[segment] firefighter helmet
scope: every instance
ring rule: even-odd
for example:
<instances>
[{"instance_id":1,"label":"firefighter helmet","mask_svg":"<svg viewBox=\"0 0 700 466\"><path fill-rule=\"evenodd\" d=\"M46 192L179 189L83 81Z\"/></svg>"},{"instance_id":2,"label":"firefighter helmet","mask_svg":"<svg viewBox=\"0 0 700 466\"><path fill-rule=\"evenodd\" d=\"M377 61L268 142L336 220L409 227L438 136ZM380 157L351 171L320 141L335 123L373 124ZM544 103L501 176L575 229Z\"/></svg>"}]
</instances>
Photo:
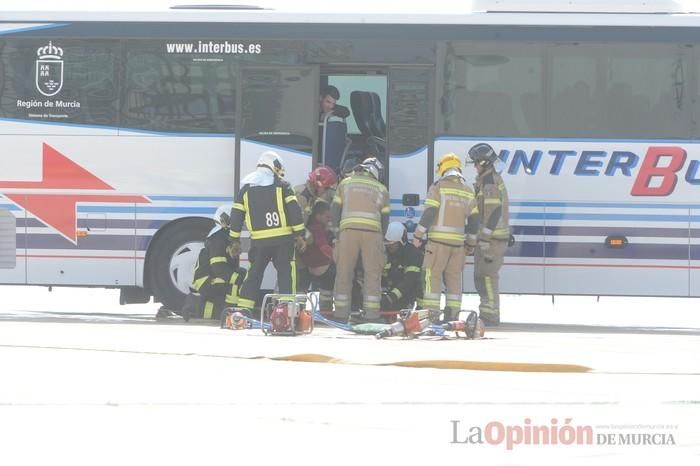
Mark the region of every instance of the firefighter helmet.
<instances>
[{"instance_id":1,"label":"firefighter helmet","mask_svg":"<svg viewBox=\"0 0 700 466\"><path fill-rule=\"evenodd\" d=\"M320 165L313 170L309 175L309 182L314 186L318 188L328 188L334 185L337 181L335 172L329 167L324 165Z\"/></svg>"},{"instance_id":2,"label":"firefighter helmet","mask_svg":"<svg viewBox=\"0 0 700 466\"><path fill-rule=\"evenodd\" d=\"M498 156L494 150L489 144L484 143L480 143L475 145L470 149L468 153L469 157L474 164L484 167L491 165L497 160Z\"/></svg>"},{"instance_id":3,"label":"firefighter helmet","mask_svg":"<svg viewBox=\"0 0 700 466\"><path fill-rule=\"evenodd\" d=\"M385 241L389 243L397 242L401 242L401 244L405 245L407 241L407 232L405 227L403 223L398 221L393 222L389 223L385 237Z\"/></svg>"},{"instance_id":4,"label":"firefighter helmet","mask_svg":"<svg viewBox=\"0 0 700 466\"><path fill-rule=\"evenodd\" d=\"M371 157L364 160L360 165L360 167L372 175L376 180L381 181L383 177L383 172L384 168L382 163L375 157Z\"/></svg>"},{"instance_id":5,"label":"firefighter helmet","mask_svg":"<svg viewBox=\"0 0 700 466\"><path fill-rule=\"evenodd\" d=\"M280 177L283 177L285 172L282 158L274 151L264 151L261 155L256 166L261 167L266 167L270 169L274 174Z\"/></svg>"},{"instance_id":6,"label":"firefighter helmet","mask_svg":"<svg viewBox=\"0 0 700 466\"><path fill-rule=\"evenodd\" d=\"M461 173L462 167L462 163L459 157L454 152L450 152L443 155L440 159L438 163L437 169L437 173L442 177L446 171L450 169L458 169Z\"/></svg>"},{"instance_id":7,"label":"firefighter helmet","mask_svg":"<svg viewBox=\"0 0 700 466\"><path fill-rule=\"evenodd\" d=\"M217 225L220 225L221 227L228 228L230 224L230 212L231 208L227 205L220 205L217 209L213 217L213 219Z\"/></svg>"}]
</instances>

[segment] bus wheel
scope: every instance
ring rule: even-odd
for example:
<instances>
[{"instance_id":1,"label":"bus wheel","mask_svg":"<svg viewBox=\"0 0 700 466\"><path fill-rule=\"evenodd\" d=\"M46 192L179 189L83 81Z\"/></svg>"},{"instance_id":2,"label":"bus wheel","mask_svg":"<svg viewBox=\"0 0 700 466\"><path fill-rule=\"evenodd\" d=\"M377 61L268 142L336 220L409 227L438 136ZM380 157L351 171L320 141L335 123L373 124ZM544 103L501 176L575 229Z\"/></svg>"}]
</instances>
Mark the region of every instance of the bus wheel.
<instances>
[{"instance_id":1,"label":"bus wheel","mask_svg":"<svg viewBox=\"0 0 700 466\"><path fill-rule=\"evenodd\" d=\"M181 310L185 297L190 291L195 265L205 238L214 225L212 221L204 219L187 219L176 223L163 232L155 244L149 270L153 293L156 301L160 301L166 309L175 310Z\"/></svg>"}]
</instances>

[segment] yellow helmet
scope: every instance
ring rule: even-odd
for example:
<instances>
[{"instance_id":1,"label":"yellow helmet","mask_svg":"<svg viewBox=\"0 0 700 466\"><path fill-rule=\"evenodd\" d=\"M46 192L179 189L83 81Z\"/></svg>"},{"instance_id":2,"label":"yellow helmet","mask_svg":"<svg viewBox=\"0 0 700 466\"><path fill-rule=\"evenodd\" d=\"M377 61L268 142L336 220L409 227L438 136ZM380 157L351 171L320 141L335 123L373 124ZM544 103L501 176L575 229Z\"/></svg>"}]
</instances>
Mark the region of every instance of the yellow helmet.
<instances>
[{"instance_id":1,"label":"yellow helmet","mask_svg":"<svg viewBox=\"0 0 700 466\"><path fill-rule=\"evenodd\" d=\"M450 152L451 153L444 154L440 159L438 163L437 169L437 173L441 176L448 170L454 168L462 170L462 163L460 157L454 153Z\"/></svg>"}]
</instances>

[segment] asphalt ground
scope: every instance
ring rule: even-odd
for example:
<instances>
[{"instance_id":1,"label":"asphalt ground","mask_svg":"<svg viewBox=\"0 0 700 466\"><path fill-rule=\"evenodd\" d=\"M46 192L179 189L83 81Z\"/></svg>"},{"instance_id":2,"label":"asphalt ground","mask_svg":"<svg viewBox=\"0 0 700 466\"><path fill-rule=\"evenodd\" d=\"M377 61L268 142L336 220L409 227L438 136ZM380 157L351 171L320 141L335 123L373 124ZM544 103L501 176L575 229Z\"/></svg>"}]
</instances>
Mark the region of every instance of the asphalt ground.
<instances>
[{"instance_id":1,"label":"asphalt ground","mask_svg":"<svg viewBox=\"0 0 700 466\"><path fill-rule=\"evenodd\" d=\"M229 331L201 321L186 324L179 319L155 320L155 305L117 307L106 301L104 291L63 290L49 294L35 289L16 301L5 301L0 314L0 456L7 465L64 464L68 465L181 464L270 464L284 461L294 464L431 464L442 462L498 464L575 463L697 464L700 453L700 330L691 306L681 313L678 301L666 305L681 316L666 312L662 323L655 308L643 314L638 303L632 303L637 320L607 317L610 311L587 297L580 313L572 300L552 310L515 296L510 302L533 307L503 316L509 321L477 341L393 338L381 341L319 326L312 335L295 337L265 337L260 330Z\"/></svg>"}]
</instances>

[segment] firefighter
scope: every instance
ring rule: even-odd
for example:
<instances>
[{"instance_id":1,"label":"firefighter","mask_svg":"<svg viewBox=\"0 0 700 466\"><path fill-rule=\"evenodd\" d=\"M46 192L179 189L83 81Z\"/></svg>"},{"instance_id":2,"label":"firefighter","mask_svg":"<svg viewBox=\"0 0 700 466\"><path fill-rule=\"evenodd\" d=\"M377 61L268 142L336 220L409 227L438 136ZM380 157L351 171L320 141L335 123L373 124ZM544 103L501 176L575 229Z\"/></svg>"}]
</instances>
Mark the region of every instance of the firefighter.
<instances>
[{"instance_id":1,"label":"firefighter","mask_svg":"<svg viewBox=\"0 0 700 466\"><path fill-rule=\"evenodd\" d=\"M511 235L509 224L509 206L507 190L502 178L493 166L498 159L497 154L489 144L481 143L473 146L468 153L469 157L476 167L477 175L474 187L481 220L479 225L477 246L475 250L475 259L474 276L475 286L480 297L480 316L485 325L497 326L500 322L499 293L499 271L503 263L504 257Z\"/></svg>"},{"instance_id":2,"label":"firefighter","mask_svg":"<svg viewBox=\"0 0 700 466\"><path fill-rule=\"evenodd\" d=\"M231 257L226 250L228 245L230 219L227 206L220 206L214 216L215 226L209 234L199 255L195 269L192 287L200 295L197 316L206 319L220 319L222 309L226 306L236 306L238 302L238 290L246 275L246 270L239 266L239 256ZM192 315L188 312L183 316L187 321Z\"/></svg>"},{"instance_id":3,"label":"firefighter","mask_svg":"<svg viewBox=\"0 0 700 466\"><path fill-rule=\"evenodd\" d=\"M313 235L309 226L311 222L311 214L317 202L324 202L327 206L331 205L334 196L337 179L335 173L331 168L324 165L320 165L310 172L307 182L294 188L295 193L302 212L304 225L306 226L305 235L305 246L307 250L313 245ZM310 269L301 256L296 260L298 291L303 292L308 291L311 285L320 283L309 270ZM326 285L317 290L320 294L319 308L322 312L331 313L333 304L332 289L332 278L330 282L326 280L321 283L330 283L330 286Z\"/></svg>"},{"instance_id":4,"label":"firefighter","mask_svg":"<svg viewBox=\"0 0 700 466\"><path fill-rule=\"evenodd\" d=\"M403 223L397 221L389 223L385 237L385 246L387 254L387 259L382 276L382 288L381 311L408 309L413 309L416 299L420 294L420 273L423 260L423 252L407 241L407 232Z\"/></svg>"},{"instance_id":5,"label":"firefighter","mask_svg":"<svg viewBox=\"0 0 700 466\"><path fill-rule=\"evenodd\" d=\"M335 187L337 180L336 174L331 168L324 165L320 165L310 172L308 178L307 182L294 188L295 194L303 215L303 223L307 224L312 210L315 203L320 200L324 201L329 205L331 205L335 192Z\"/></svg>"},{"instance_id":6,"label":"firefighter","mask_svg":"<svg viewBox=\"0 0 700 466\"><path fill-rule=\"evenodd\" d=\"M440 300L443 279L446 291L446 304L443 320L449 321L456 317L460 309L463 289L462 275L465 261L466 247L473 247L476 243L476 235L478 228L478 211L472 190L466 185L462 172L462 164L460 159L455 153L447 153L440 158L436 171L440 177L430 188L426 197L424 211L414 234L414 246L419 247L427 236L427 242L422 270L423 293L422 305L432 312L432 319L437 319L440 312Z\"/></svg>"},{"instance_id":7,"label":"firefighter","mask_svg":"<svg viewBox=\"0 0 700 466\"><path fill-rule=\"evenodd\" d=\"M234 256L239 254L241 249L240 240L243 222L250 233L251 243L249 254L251 266L240 290L238 306L253 311L259 293L265 269L271 260L276 270L278 290L279 294L296 294L296 267L295 262L296 250L304 251L304 227L301 210L291 186L283 180L284 168L282 158L274 151L266 151L259 158L256 170L244 178L231 210L230 247L230 255Z\"/></svg>"},{"instance_id":8,"label":"firefighter","mask_svg":"<svg viewBox=\"0 0 700 466\"><path fill-rule=\"evenodd\" d=\"M335 244L336 266L334 320L347 321L350 316L352 284L358 259L362 260L364 276L363 285L363 296L364 320L380 322L381 278L384 262L384 253L383 236L387 229L390 210L388 190L381 182L383 169L381 162L373 157L366 159L354 169L352 173L339 184L332 206L332 231L337 238Z\"/></svg>"}]
</instances>

